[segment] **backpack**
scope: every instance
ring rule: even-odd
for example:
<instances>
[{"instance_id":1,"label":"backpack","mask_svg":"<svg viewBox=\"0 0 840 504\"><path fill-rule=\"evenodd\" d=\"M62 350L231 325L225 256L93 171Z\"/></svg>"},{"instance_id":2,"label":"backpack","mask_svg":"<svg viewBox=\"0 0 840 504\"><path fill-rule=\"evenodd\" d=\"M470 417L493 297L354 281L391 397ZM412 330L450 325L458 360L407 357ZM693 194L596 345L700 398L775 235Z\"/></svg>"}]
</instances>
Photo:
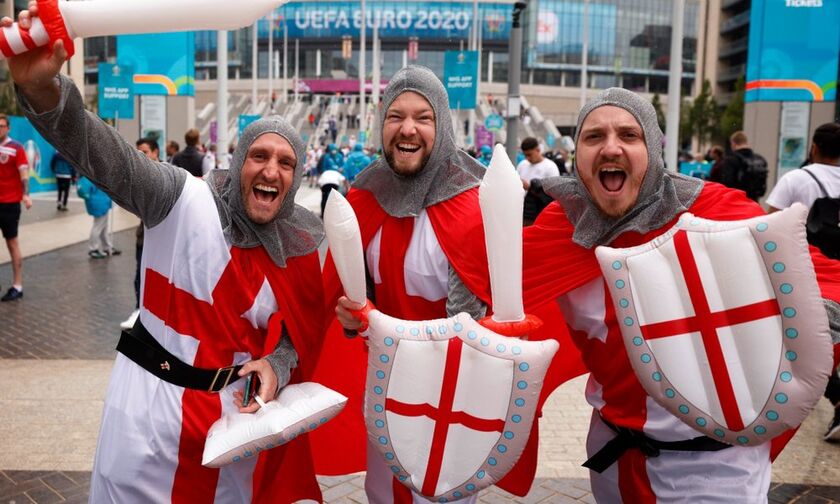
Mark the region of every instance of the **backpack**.
<instances>
[{"instance_id":1,"label":"backpack","mask_svg":"<svg viewBox=\"0 0 840 504\"><path fill-rule=\"evenodd\" d=\"M806 223L807 239L810 244L818 247L823 254L832 259L840 259L840 197L833 198L829 196L824 186L814 174L808 170L804 169L818 184L824 196L815 200L810 209Z\"/></svg>"},{"instance_id":2,"label":"backpack","mask_svg":"<svg viewBox=\"0 0 840 504\"><path fill-rule=\"evenodd\" d=\"M761 197L765 194L767 187L768 166L766 160L761 156L753 153L750 157L737 152L733 153L742 161L742 168L737 176L738 184L738 189L744 190L749 198L757 201Z\"/></svg>"}]
</instances>

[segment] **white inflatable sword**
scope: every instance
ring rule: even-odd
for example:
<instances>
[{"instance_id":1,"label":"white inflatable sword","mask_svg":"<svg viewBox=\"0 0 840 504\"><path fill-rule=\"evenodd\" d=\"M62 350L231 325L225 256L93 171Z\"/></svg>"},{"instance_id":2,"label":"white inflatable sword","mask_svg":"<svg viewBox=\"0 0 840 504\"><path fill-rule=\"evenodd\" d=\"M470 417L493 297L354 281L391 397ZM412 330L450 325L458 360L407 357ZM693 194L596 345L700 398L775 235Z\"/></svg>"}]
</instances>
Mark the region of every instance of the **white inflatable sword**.
<instances>
[{"instance_id":1,"label":"white inflatable sword","mask_svg":"<svg viewBox=\"0 0 840 504\"><path fill-rule=\"evenodd\" d=\"M73 39L101 36L200 30L233 30L250 24L289 0L249 0L238 2L230 0L139 0L128 1L100 0L75 1L37 0L39 16L32 19L32 27L28 30L20 29L17 23L0 31L0 52L4 59L47 44L58 39L63 39L69 56L73 53Z\"/></svg>"},{"instance_id":2,"label":"white inflatable sword","mask_svg":"<svg viewBox=\"0 0 840 504\"><path fill-rule=\"evenodd\" d=\"M522 296L522 220L525 192L520 179L503 146L497 143L488 167L479 188L479 200L484 227L493 305L492 320L498 323L523 321L525 317Z\"/></svg>"},{"instance_id":3,"label":"white inflatable sword","mask_svg":"<svg viewBox=\"0 0 840 504\"><path fill-rule=\"evenodd\" d=\"M357 217L351 205L338 191L332 190L325 205L324 216L324 226L329 246L335 266L346 295L351 301L362 304L366 303L366 290L365 269L361 236Z\"/></svg>"}]
</instances>

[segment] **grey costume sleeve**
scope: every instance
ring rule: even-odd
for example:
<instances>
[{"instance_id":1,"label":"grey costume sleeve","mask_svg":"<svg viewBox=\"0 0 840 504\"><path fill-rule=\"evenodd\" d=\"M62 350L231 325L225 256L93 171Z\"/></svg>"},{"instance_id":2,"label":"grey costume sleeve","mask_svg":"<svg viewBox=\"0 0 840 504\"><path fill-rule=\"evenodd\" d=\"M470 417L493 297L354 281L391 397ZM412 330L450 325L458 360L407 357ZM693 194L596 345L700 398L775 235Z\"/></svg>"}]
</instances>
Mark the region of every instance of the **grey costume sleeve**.
<instances>
[{"instance_id":1,"label":"grey costume sleeve","mask_svg":"<svg viewBox=\"0 0 840 504\"><path fill-rule=\"evenodd\" d=\"M840 304L828 299L823 299L823 301L828 317L831 338L834 345L840 344Z\"/></svg>"},{"instance_id":2,"label":"grey costume sleeve","mask_svg":"<svg viewBox=\"0 0 840 504\"><path fill-rule=\"evenodd\" d=\"M446 303L447 316L452 316L461 312L466 312L475 320L482 318L486 315L487 305L468 289L450 263L449 267L448 286L448 295Z\"/></svg>"},{"instance_id":3,"label":"grey costume sleeve","mask_svg":"<svg viewBox=\"0 0 840 504\"><path fill-rule=\"evenodd\" d=\"M125 141L115 130L93 114L85 110L83 100L76 86L66 76L58 76L61 93L60 101L55 109L37 114L20 91L16 90L18 101L26 116L44 138L60 152L80 173L94 182L118 204L140 217L148 228L160 223L173 207L186 182L187 172L168 164L150 160L133 146Z\"/></svg>"},{"instance_id":4,"label":"grey costume sleeve","mask_svg":"<svg viewBox=\"0 0 840 504\"><path fill-rule=\"evenodd\" d=\"M279 393L279 391L289 383L292 369L296 368L298 364L298 356L284 323L282 326L282 334L280 342L273 352L265 357L266 361L270 364L278 380L277 388L275 396Z\"/></svg>"}]
</instances>

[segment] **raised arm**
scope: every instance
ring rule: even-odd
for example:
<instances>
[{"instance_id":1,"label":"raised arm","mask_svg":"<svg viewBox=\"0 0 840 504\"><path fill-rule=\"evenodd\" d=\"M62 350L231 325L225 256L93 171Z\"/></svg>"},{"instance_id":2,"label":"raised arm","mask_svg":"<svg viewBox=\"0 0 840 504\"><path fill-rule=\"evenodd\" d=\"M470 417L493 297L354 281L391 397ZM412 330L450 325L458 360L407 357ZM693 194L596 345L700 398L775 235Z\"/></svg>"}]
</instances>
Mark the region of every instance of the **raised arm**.
<instances>
[{"instance_id":1,"label":"raised arm","mask_svg":"<svg viewBox=\"0 0 840 504\"><path fill-rule=\"evenodd\" d=\"M93 181L117 203L140 217L149 228L162 221L174 205L186 181L186 172L170 165L149 160L121 137L116 131L93 114L85 110L82 97L70 80L63 76L58 75L67 55L62 42L58 40L53 46L32 50L8 60L11 77L15 81L17 98L25 114L42 136L56 148L79 172ZM18 20L22 27L29 27L30 11L22 11ZM0 22L2 26L9 26L13 20L5 16ZM31 15L38 12L30 3Z\"/></svg>"}]
</instances>

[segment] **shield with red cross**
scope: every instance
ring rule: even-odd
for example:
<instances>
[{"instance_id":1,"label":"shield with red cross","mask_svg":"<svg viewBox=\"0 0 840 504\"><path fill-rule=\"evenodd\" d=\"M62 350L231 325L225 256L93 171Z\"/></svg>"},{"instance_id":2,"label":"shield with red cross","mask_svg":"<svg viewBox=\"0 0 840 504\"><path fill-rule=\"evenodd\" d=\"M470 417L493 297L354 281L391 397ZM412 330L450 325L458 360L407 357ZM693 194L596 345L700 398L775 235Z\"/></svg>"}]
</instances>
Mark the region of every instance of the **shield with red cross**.
<instances>
[{"instance_id":1,"label":"shield with red cross","mask_svg":"<svg viewBox=\"0 0 840 504\"><path fill-rule=\"evenodd\" d=\"M630 361L646 392L676 417L707 436L735 445L758 445L801 423L823 394L832 362L832 349L827 320L809 253L804 224L807 210L800 204L783 211L742 221L718 222L684 214L671 230L643 245L625 249L598 247L595 251L610 291Z\"/></svg>"},{"instance_id":2,"label":"shield with red cross","mask_svg":"<svg viewBox=\"0 0 840 504\"><path fill-rule=\"evenodd\" d=\"M502 336L485 328L464 312L447 319L420 321L399 320L374 309L368 316L369 359L365 411L368 436L398 479L417 492L441 502L456 500L475 493L501 479L514 465L523 451L531 429L545 373L559 345L553 340L531 342L517 338Z\"/></svg>"}]
</instances>

